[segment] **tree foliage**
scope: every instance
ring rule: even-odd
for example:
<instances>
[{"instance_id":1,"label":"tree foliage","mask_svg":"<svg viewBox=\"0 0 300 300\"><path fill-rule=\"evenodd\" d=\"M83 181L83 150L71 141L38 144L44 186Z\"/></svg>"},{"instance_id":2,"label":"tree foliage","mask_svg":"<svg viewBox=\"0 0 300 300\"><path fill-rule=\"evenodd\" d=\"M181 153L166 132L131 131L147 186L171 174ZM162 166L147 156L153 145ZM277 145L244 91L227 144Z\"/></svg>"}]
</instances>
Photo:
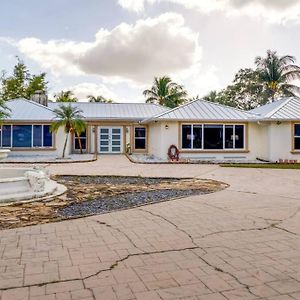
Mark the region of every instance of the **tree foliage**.
<instances>
[{"instance_id":1,"label":"tree foliage","mask_svg":"<svg viewBox=\"0 0 300 300\"><path fill-rule=\"evenodd\" d=\"M288 96L298 97L300 94L300 88L296 85L291 83L296 79L300 79L300 68L294 64L296 60L293 56L285 56L279 57L277 53L269 50L265 58L259 57L255 58L255 69L249 68L239 70L234 79L232 84L219 92L213 91L204 97L205 100L215 102L242 109L249 110L273 101L277 98Z\"/></svg>"},{"instance_id":2,"label":"tree foliage","mask_svg":"<svg viewBox=\"0 0 300 300\"><path fill-rule=\"evenodd\" d=\"M54 96L54 97L57 103L58 102L78 102L78 100L74 95L72 91L68 90L69 91L62 91L55 95Z\"/></svg>"},{"instance_id":3,"label":"tree foliage","mask_svg":"<svg viewBox=\"0 0 300 300\"><path fill-rule=\"evenodd\" d=\"M158 104L172 108L179 106L187 101L187 93L184 89L183 86L179 85L171 80L171 78L167 76L161 77L155 77L153 86L151 88L144 91L143 94L147 99L146 100L147 103L154 103Z\"/></svg>"},{"instance_id":4,"label":"tree foliage","mask_svg":"<svg viewBox=\"0 0 300 300\"><path fill-rule=\"evenodd\" d=\"M29 71L23 61L18 58L17 63L14 68L11 76L7 76L6 72L3 72L0 81L0 98L3 102L11 99L22 98L30 99L33 94L37 91L42 91L45 93L47 93L48 86L47 88L48 83L46 80L46 73L42 73L37 75L31 75Z\"/></svg>"},{"instance_id":5,"label":"tree foliage","mask_svg":"<svg viewBox=\"0 0 300 300\"><path fill-rule=\"evenodd\" d=\"M51 131L53 132L57 132L62 126L66 134L66 137L64 145L62 157L64 158L69 135L71 133L75 133L78 137L84 132L86 128L86 124L82 115L82 110L78 109L78 108L73 106L70 104L67 105L61 104L58 108L54 109L55 117L55 122L52 123L51 127ZM80 151L82 152L82 148L80 143ZM80 138L79 141L80 142Z\"/></svg>"},{"instance_id":6,"label":"tree foliage","mask_svg":"<svg viewBox=\"0 0 300 300\"><path fill-rule=\"evenodd\" d=\"M96 96L90 95L88 96L89 102L102 103L112 103L115 102L111 99L106 98L100 95L101 96Z\"/></svg>"}]
</instances>

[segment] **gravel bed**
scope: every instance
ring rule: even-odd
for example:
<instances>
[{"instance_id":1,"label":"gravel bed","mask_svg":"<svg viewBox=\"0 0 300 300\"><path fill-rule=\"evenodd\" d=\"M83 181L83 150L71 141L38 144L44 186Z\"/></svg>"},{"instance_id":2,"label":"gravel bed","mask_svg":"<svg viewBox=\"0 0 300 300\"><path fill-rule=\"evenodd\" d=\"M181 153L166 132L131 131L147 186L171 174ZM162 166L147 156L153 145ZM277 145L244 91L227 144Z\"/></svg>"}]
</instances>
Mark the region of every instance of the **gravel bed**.
<instances>
[{"instance_id":1,"label":"gravel bed","mask_svg":"<svg viewBox=\"0 0 300 300\"><path fill-rule=\"evenodd\" d=\"M194 195L205 194L199 190L166 190L160 190L146 191L135 193L130 193L124 194L117 196L111 197L101 198L94 200L78 203L74 203L70 205L59 210L58 214L65 217L74 217L97 214L105 213L113 211L152 203L156 203L165 201L169 200L173 198L181 197L185 197Z\"/></svg>"}]
</instances>

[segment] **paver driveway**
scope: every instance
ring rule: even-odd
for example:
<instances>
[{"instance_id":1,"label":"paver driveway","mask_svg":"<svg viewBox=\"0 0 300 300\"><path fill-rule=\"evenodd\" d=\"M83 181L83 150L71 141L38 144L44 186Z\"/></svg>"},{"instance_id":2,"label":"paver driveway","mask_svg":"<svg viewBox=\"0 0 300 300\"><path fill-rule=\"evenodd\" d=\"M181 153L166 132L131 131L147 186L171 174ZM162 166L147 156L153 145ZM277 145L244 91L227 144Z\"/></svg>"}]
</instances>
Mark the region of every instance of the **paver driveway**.
<instances>
[{"instance_id":1,"label":"paver driveway","mask_svg":"<svg viewBox=\"0 0 300 300\"><path fill-rule=\"evenodd\" d=\"M144 299L217 299L300 299L300 172L296 170L242 169L221 168L217 166L187 165L138 165L129 163L124 157L103 157L95 163L85 164L48 166L49 170L54 173L85 174L109 174L163 176L195 176L220 180L232 185L227 190L209 195L196 196L109 214L56 223L4 231L0 232L0 290L1 300L36 299L50 300L59 299Z\"/></svg>"}]
</instances>

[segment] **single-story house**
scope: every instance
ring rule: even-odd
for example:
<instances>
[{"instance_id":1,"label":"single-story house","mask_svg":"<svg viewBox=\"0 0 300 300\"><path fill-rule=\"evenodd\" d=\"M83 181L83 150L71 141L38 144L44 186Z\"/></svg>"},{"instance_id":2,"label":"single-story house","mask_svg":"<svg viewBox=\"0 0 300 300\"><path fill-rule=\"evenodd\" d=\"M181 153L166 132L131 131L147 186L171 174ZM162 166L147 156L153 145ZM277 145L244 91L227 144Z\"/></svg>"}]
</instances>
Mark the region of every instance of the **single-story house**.
<instances>
[{"instance_id":1,"label":"single-story house","mask_svg":"<svg viewBox=\"0 0 300 300\"><path fill-rule=\"evenodd\" d=\"M270 161L287 160L300 160L300 99L294 98L285 98L250 111L245 111L202 100L197 100L173 109L169 109L155 104L139 103L101 103L79 102L70 104L81 109L87 125L86 132L79 136L85 153L103 154L138 153L152 155L161 159L167 159L169 146L174 145L179 149L181 158L194 158L200 160L253 160L257 158ZM55 120L53 109L57 108L62 103L50 102L46 106L31 100L21 99L16 99L6 102L11 114L0 126L0 147L11 149L13 154L31 154L37 153L61 155L65 138L65 134L62 128L56 133L51 133L50 126ZM79 138L73 135L69 140L67 147L67 154L79 153Z\"/></svg>"}]
</instances>

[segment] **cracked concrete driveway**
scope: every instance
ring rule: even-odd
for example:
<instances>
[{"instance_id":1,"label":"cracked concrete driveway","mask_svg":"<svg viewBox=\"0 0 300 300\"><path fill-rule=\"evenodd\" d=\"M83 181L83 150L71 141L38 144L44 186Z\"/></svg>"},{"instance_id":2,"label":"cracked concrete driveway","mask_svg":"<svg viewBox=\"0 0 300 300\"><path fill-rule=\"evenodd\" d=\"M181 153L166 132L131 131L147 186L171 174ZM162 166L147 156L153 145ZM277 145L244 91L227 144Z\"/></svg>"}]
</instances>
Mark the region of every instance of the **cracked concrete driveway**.
<instances>
[{"instance_id":1,"label":"cracked concrete driveway","mask_svg":"<svg viewBox=\"0 0 300 300\"><path fill-rule=\"evenodd\" d=\"M230 184L229 188L217 193L186 198L128 210L74 220L10 230L0 231L0 300L36 299L50 300L67 299L121 299L201 299L205 300L240 299L300 299L300 172L295 170L243 169L222 168L212 165L143 165L131 164L123 156L101 158L97 162L82 164L47 166L51 172L57 174L92 174L197 177L220 180Z\"/></svg>"}]
</instances>

